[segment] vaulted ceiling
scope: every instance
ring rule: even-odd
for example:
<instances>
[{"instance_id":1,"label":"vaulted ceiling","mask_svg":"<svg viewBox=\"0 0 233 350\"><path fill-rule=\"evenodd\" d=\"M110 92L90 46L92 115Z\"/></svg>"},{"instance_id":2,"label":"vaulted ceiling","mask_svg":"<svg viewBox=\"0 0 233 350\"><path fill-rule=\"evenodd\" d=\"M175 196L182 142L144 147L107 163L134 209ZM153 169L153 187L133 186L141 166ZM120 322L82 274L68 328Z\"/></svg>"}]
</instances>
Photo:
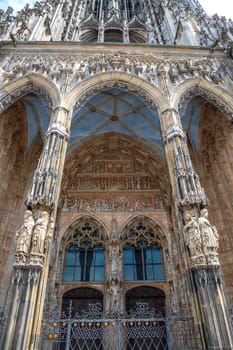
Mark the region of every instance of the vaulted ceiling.
<instances>
[{"instance_id":1,"label":"vaulted ceiling","mask_svg":"<svg viewBox=\"0 0 233 350\"><path fill-rule=\"evenodd\" d=\"M112 88L104 90L100 93L94 96L87 102L85 106L75 112L72 122L71 131L71 138L68 150L69 153L82 144L92 138L106 133L113 132L128 136L141 143L144 144L161 157L164 158L164 151L161 136L159 118L157 112L149 106L145 98L119 88Z\"/></svg>"}]
</instances>

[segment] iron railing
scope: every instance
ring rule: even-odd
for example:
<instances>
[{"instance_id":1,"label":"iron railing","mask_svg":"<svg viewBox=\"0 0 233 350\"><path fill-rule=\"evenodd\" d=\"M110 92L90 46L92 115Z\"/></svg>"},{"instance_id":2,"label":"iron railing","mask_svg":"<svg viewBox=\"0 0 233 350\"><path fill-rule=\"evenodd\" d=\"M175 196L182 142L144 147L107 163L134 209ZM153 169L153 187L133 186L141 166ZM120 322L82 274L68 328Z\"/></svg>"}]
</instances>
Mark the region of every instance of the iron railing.
<instances>
[{"instance_id":1,"label":"iron railing","mask_svg":"<svg viewBox=\"0 0 233 350\"><path fill-rule=\"evenodd\" d=\"M75 314L72 318L71 307L68 314L64 313L48 319L42 321L41 344L41 349L58 350L179 350L183 349L192 350L200 349L200 341L199 334L195 328L192 317L178 317L168 318L149 309L149 305L145 303L138 303L137 308L126 315L104 315L101 310L101 305L97 304L93 304L89 305L89 309L79 314Z\"/></svg>"}]
</instances>

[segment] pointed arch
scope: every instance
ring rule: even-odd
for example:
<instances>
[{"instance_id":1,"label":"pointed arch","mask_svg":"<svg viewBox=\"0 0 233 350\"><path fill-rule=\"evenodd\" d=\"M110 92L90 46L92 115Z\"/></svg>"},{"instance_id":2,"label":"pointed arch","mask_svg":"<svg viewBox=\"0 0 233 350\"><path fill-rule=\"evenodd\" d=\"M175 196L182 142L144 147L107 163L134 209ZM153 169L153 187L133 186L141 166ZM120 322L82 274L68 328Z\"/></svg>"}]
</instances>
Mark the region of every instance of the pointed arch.
<instances>
[{"instance_id":1,"label":"pointed arch","mask_svg":"<svg viewBox=\"0 0 233 350\"><path fill-rule=\"evenodd\" d=\"M104 89L110 87L114 87L125 88L129 91L131 91L140 95L144 96L149 103L160 112L169 108L169 102L163 94L158 88L151 84L138 77L126 73L120 72L106 72L108 73L103 73L90 78L81 83L77 86L67 95L64 107L69 110L73 107L78 108L83 105L85 101L95 94Z\"/></svg>"},{"instance_id":2,"label":"pointed arch","mask_svg":"<svg viewBox=\"0 0 233 350\"><path fill-rule=\"evenodd\" d=\"M91 215L87 214L89 215L82 215L77 218L63 231L62 238L61 237L63 244L66 244L67 240L69 240L69 237L73 234L77 227L79 227L81 223L92 222L95 226L95 227L99 229L103 237L104 242L105 241L108 239L107 230L107 229L102 222L101 223L98 217L98 219L93 216L91 213Z\"/></svg>"},{"instance_id":3,"label":"pointed arch","mask_svg":"<svg viewBox=\"0 0 233 350\"><path fill-rule=\"evenodd\" d=\"M33 73L12 81L8 83L4 86L0 92L0 113L11 105L16 101L29 93L34 93L40 97L43 97L47 103L46 104L49 109L54 109L60 105L60 97L59 92L56 86L44 77L37 74Z\"/></svg>"},{"instance_id":4,"label":"pointed arch","mask_svg":"<svg viewBox=\"0 0 233 350\"><path fill-rule=\"evenodd\" d=\"M172 104L176 109L180 111L181 118L184 113L190 100L197 96L200 96L212 103L221 111L225 114L230 116L232 119L233 113L233 95L231 94L221 87L213 84L207 81L200 78L195 78L193 79L189 79L177 86L176 92L173 97Z\"/></svg>"},{"instance_id":5,"label":"pointed arch","mask_svg":"<svg viewBox=\"0 0 233 350\"><path fill-rule=\"evenodd\" d=\"M122 241L124 241L126 236L127 230L129 229L138 222L143 222L151 228L157 231L155 232L158 233L158 237L161 243L163 241L167 241L164 228L156 221L150 217L145 215L138 215L138 214L134 216L129 218L127 222L122 225L121 234L120 236Z\"/></svg>"}]
</instances>

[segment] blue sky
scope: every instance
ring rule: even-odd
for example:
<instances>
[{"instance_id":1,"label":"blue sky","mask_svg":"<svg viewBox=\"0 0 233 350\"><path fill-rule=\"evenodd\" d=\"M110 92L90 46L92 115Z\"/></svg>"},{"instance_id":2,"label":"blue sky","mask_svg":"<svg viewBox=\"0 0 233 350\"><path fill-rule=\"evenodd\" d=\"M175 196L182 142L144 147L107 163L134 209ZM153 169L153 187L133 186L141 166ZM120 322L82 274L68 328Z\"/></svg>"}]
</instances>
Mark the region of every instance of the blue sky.
<instances>
[{"instance_id":1,"label":"blue sky","mask_svg":"<svg viewBox=\"0 0 233 350\"><path fill-rule=\"evenodd\" d=\"M222 1L216 0L199 0L201 4L208 14L211 15L215 13L217 13L220 15L224 15L228 18L232 18L233 20L233 0L220 0ZM34 4L36 0L0 0L0 7L1 9L5 9L9 6L14 7L15 11L19 11L26 3Z\"/></svg>"}]
</instances>

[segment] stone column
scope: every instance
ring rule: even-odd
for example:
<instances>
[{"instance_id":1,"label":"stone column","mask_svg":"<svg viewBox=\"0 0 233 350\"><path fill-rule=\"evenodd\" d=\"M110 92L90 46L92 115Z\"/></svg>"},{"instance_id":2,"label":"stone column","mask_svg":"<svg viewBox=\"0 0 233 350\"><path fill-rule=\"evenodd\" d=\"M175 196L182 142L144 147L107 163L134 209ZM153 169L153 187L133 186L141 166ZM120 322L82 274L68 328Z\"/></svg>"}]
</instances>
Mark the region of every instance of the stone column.
<instances>
[{"instance_id":1,"label":"stone column","mask_svg":"<svg viewBox=\"0 0 233 350\"><path fill-rule=\"evenodd\" d=\"M41 322L43 311L48 274L50 250L50 243L53 236L54 226L58 202L68 140L69 140L70 117L68 111L61 107L57 107L53 113L50 124L46 136L44 147L40 157L26 201L27 210L25 212L23 224L16 234L16 249L14 269L13 285L6 336L3 345L4 350L38 349L38 343L40 335Z\"/></svg>"},{"instance_id":2,"label":"stone column","mask_svg":"<svg viewBox=\"0 0 233 350\"><path fill-rule=\"evenodd\" d=\"M202 336L203 349L233 349L233 344L232 331L229 318L221 276L219 259L218 258L218 242L219 238L215 226L211 225L208 219L208 210L205 208L208 203L203 189L200 184L199 177L193 168L188 149L185 134L183 130L178 112L174 109L170 109L162 112L161 122L161 126L163 134L163 139L170 175L173 193L176 199L176 207L178 220L182 221L181 225L183 228L184 239L187 255L187 270L193 295L194 304L196 308L196 316L198 321Z\"/></svg>"}]
</instances>

